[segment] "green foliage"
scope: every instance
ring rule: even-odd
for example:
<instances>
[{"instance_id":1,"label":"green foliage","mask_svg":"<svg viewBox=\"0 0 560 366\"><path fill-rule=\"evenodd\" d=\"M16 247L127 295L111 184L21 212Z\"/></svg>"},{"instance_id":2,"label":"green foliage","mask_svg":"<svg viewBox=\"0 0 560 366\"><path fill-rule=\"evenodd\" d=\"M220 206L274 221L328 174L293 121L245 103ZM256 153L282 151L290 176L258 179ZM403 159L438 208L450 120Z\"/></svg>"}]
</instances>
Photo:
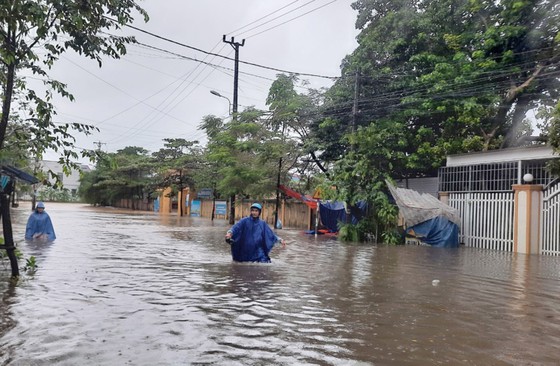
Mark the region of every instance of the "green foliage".
<instances>
[{"instance_id":1,"label":"green foliage","mask_svg":"<svg viewBox=\"0 0 560 366\"><path fill-rule=\"evenodd\" d=\"M359 242L360 240L360 235L358 230L356 226L351 224L341 224L339 228L338 237L339 240L347 242Z\"/></svg>"},{"instance_id":2,"label":"green foliage","mask_svg":"<svg viewBox=\"0 0 560 366\"><path fill-rule=\"evenodd\" d=\"M389 4L376 0L359 0L352 5L359 12L357 25L363 30L359 36L360 46L346 60L344 73L349 76L338 81L332 90L350 105L353 86L348 80L357 70L361 71L360 115L357 120L360 125L379 124L382 119L401 125L408 145L406 159L402 161L420 175L433 173L433 167L443 165L446 154L451 154L512 146L533 141L526 115L530 109L556 103L559 95L559 79L543 77L543 72L557 73L559 69L558 56L553 50L560 16L555 4L550 2L505 0L497 3L485 0L466 1L438 0L429 2L413 1L396 1ZM341 126L348 125L348 119L336 118ZM339 106L342 102L329 93L329 97ZM433 132L431 136L422 133L427 129ZM538 31L532 27L536 23L541 24Z\"/></svg>"},{"instance_id":3,"label":"green foliage","mask_svg":"<svg viewBox=\"0 0 560 366\"><path fill-rule=\"evenodd\" d=\"M153 162L157 168L157 177L155 177L155 186L159 189L170 187L176 192L188 187L194 187L194 173L202 164L202 150L197 141L189 141L180 138L170 139L164 139L164 147L158 151L152 154L154 160Z\"/></svg>"},{"instance_id":4,"label":"green foliage","mask_svg":"<svg viewBox=\"0 0 560 366\"><path fill-rule=\"evenodd\" d=\"M265 194L274 190L275 167L279 157L277 149L272 148L274 134L266 129L262 121L263 112L250 109L239 114L237 119L225 124L221 132L215 134L208 142L208 159L216 168L220 178L217 184L218 191L227 196L240 194L255 197L261 197Z\"/></svg>"},{"instance_id":5,"label":"green foliage","mask_svg":"<svg viewBox=\"0 0 560 366\"><path fill-rule=\"evenodd\" d=\"M153 179L155 172L155 167L154 162L145 149L137 147L127 147L114 153L101 154L94 170L83 174L80 181L79 195L84 202L97 205L111 205L119 199L142 199L147 198L158 188L154 185L157 181Z\"/></svg>"},{"instance_id":6,"label":"green foliage","mask_svg":"<svg viewBox=\"0 0 560 366\"><path fill-rule=\"evenodd\" d=\"M293 86L290 78L280 76L274 84L267 100L271 107L272 116L267 117L264 112L250 107L238 114L236 118L226 123L213 116L207 116L200 125L201 129L205 130L209 138L205 159L207 165L213 178L217 178L214 187L220 196L240 195L261 198L274 192L279 174L283 183L286 179L288 167L294 167L294 161L299 157L298 150L289 132L297 128L297 109L292 98L298 98L297 93L293 92ZM208 184L208 177L199 176L199 181Z\"/></svg>"},{"instance_id":7,"label":"green foliage","mask_svg":"<svg viewBox=\"0 0 560 366\"><path fill-rule=\"evenodd\" d=\"M560 154L560 101L556 107L555 112L554 110L552 121L550 125L549 134L549 142L556 154ZM560 159L555 159L549 163L548 167L552 174L560 178Z\"/></svg>"},{"instance_id":8,"label":"green foliage","mask_svg":"<svg viewBox=\"0 0 560 366\"><path fill-rule=\"evenodd\" d=\"M29 274L34 274L38 267L35 256L31 256L26 259L26 266L21 269ZM8 270L10 264L8 255L6 250L0 249L0 262L4 270ZM14 250L14 254L17 259L20 260L24 257L22 252L17 248ZM0 245L5 244L5 239L2 237L0 237Z\"/></svg>"},{"instance_id":9,"label":"green foliage","mask_svg":"<svg viewBox=\"0 0 560 366\"><path fill-rule=\"evenodd\" d=\"M34 256L30 256L30 257L26 259L26 263L24 267L23 266L23 271L27 272L29 274L33 274L37 271L38 267L38 265Z\"/></svg>"},{"instance_id":10,"label":"green foliage","mask_svg":"<svg viewBox=\"0 0 560 366\"><path fill-rule=\"evenodd\" d=\"M17 1L8 0L0 3L0 78L3 88L2 97L2 109L0 117L0 152L2 159L9 155L4 149L15 151L21 156L26 152L40 160L44 152L49 149L60 152L60 160L67 169L78 167L73 161L80 157L74 150L74 133L90 134L95 131L94 127L76 122L54 123L55 109L53 102L56 94L73 101L73 97L64 83L49 78L48 71L64 52L72 50L86 57L96 60L101 67L102 57L118 58L126 52L125 45L133 41L130 37L114 36L109 33L133 21L133 13L138 12L147 21L147 15L134 0L82 2L71 0L53 0ZM43 80L44 92L39 93L28 85L26 75ZM93 152L83 150L80 156L93 158Z\"/></svg>"},{"instance_id":11,"label":"green foliage","mask_svg":"<svg viewBox=\"0 0 560 366\"><path fill-rule=\"evenodd\" d=\"M542 142L541 138L532 136L532 127L528 119L529 111L538 108L545 109L555 105L560 97L560 79L544 75L557 75L560 69L557 47L557 38L560 15L557 2L504 0L498 2L486 0L385 1L379 0L357 0L352 5L358 12L357 26L361 31L358 37L359 46L342 64L342 76L326 94L321 116L313 125L310 135L326 164L334 167L325 186L336 186L334 198L350 203L365 199L372 204L370 221L384 242L400 242L400 235L394 226L396 219L395 210L388 202L383 179L434 176L449 154L487 150ZM551 114L540 113L547 127Z\"/></svg>"},{"instance_id":12,"label":"green foliage","mask_svg":"<svg viewBox=\"0 0 560 366\"><path fill-rule=\"evenodd\" d=\"M72 195L68 189L59 189L51 187L45 187L37 192L37 199L40 201L68 202L76 202L78 199L78 197Z\"/></svg>"}]
</instances>

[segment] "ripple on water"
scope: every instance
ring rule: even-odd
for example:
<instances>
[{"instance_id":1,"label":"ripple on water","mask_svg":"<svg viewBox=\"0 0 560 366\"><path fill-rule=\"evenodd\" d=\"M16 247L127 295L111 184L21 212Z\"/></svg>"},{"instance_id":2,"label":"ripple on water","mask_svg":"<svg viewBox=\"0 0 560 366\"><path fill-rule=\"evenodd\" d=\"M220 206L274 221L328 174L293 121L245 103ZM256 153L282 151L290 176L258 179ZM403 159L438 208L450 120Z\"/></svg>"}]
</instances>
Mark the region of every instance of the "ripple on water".
<instances>
[{"instance_id":1,"label":"ripple on water","mask_svg":"<svg viewBox=\"0 0 560 366\"><path fill-rule=\"evenodd\" d=\"M329 238L311 237L285 229L281 233L291 244L285 249L272 251L272 265L232 264L229 249L223 240L227 222L159 215L53 203L48 206L59 237L53 244L22 242L18 244L25 256L35 255L40 268L36 275L9 287L6 273L0 271L0 365L172 365L195 364L237 365L422 365L440 364L465 365L556 365L559 347L560 258L516 256L506 253L461 248L456 250L422 247L393 247L343 244ZM19 208L13 212L15 236L22 237L28 211Z\"/></svg>"}]
</instances>

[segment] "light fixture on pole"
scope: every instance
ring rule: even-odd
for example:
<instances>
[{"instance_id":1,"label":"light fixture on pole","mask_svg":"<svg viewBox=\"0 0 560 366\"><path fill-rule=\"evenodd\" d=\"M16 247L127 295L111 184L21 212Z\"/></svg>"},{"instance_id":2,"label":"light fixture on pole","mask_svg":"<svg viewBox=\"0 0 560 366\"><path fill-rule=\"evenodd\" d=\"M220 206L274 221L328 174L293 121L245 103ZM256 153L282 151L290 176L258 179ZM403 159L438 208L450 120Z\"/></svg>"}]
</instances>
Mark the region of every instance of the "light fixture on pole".
<instances>
[{"instance_id":1,"label":"light fixture on pole","mask_svg":"<svg viewBox=\"0 0 560 366\"><path fill-rule=\"evenodd\" d=\"M534 178L532 174L528 173L523 176L523 178L524 182L528 184L531 184L532 183Z\"/></svg>"},{"instance_id":2,"label":"light fixture on pole","mask_svg":"<svg viewBox=\"0 0 560 366\"><path fill-rule=\"evenodd\" d=\"M228 112L228 113L231 117L231 110L232 104L229 98L226 97L222 95L216 91L212 90L210 90L210 93L218 97L219 97L223 98L227 100L229 105Z\"/></svg>"}]
</instances>

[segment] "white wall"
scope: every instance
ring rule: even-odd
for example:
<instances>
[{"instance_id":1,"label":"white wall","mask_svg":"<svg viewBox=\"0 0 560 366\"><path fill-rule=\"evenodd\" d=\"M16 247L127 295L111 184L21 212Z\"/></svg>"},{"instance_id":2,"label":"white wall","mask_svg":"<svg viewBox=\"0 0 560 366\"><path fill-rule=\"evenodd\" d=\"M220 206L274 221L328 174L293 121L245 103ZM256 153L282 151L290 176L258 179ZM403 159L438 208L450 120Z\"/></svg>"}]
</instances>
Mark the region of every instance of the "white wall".
<instances>
[{"instance_id":1,"label":"white wall","mask_svg":"<svg viewBox=\"0 0 560 366\"><path fill-rule=\"evenodd\" d=\"M80 184L79 180L80 178L80 172L76 170L72 170L71 174L67 177L63 172L62 165L55 161L43 160L40 162L41 170L46 173L50 170L58 175L62 181L64 188L69 190L70 192L77 191ZM81 170L87 172L92 170L88 165L80 164ZM54 179L51 179L49 175L49 181L54 184Z\"/></svg>"}]
</instances>

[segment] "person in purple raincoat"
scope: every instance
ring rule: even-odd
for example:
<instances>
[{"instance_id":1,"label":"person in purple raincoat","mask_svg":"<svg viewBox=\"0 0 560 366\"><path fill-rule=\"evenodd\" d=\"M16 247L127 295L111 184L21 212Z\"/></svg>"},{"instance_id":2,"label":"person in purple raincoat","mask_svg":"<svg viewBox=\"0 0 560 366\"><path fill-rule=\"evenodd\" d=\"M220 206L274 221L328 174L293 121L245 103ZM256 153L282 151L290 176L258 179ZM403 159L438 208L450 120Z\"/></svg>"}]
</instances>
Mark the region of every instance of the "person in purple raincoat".
<instances>
[{"instance_id":1,"label":"person in purple raincoat","mask_svg":"<svg viewBox=\"0 0 560 366\"><path fill-rule=\"evenodd\" d=\"M56 237L52 223L52 222L49 216L45 211L45 206L43 202L38 202L36 206L35 211L29 216L26 227L25 238L27 240L39 239L42 240L52 241L56 239Z\"/></svg>"},{"instance_id":2,"label":"person in purple raincoat","mask_svg":"<svg viewBox=\"0 0 560 366\"><path fill-rule=\"evenodd\" d=\"M233 260L237 262L256 262L267 263L271 262L269 254L274 245L278 242L285 246L284 240L275 235L275 234L265 221L259 218L263 207L258 203L251 204L251 211L250 216L245 217L235 224L226 234L226 239L231 245L231 251Z\"/></svg>"}]
</instances>

